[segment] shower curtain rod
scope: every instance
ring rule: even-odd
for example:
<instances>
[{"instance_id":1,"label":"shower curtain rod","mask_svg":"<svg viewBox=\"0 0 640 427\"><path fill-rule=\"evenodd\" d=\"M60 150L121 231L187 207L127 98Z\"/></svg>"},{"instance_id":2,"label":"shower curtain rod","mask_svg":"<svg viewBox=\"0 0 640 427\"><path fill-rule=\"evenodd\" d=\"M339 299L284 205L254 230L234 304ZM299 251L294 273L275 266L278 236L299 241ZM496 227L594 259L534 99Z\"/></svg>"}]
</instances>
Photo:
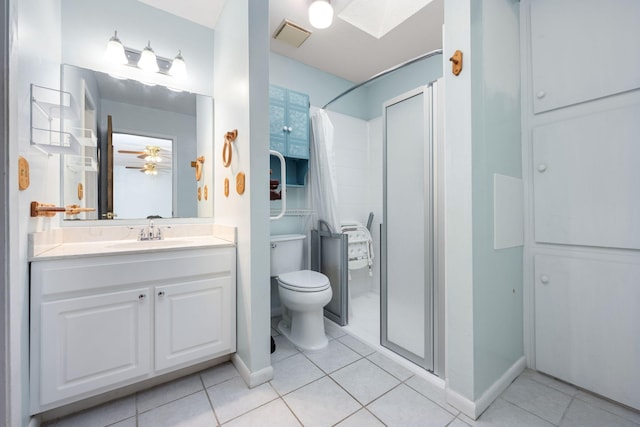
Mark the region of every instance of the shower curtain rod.
<instances>
[{"instance_id":1,"label":"shower curtain rod","mask_svg":"<svg viewBox=\"0 0 640 427\"><path fill-rule=\"evenodd\" d=\"M337 96L325 104L322 108L323 110L329 105L351 92L370 82L397 70L421 60L429 58L433 56L438 55L443 53L442 49L436 49L425 54L421 55L409 60L392 67L377 74L371 77L365 81L355 85L347 90L341 93Z\"/></svg>"}]
</instances>

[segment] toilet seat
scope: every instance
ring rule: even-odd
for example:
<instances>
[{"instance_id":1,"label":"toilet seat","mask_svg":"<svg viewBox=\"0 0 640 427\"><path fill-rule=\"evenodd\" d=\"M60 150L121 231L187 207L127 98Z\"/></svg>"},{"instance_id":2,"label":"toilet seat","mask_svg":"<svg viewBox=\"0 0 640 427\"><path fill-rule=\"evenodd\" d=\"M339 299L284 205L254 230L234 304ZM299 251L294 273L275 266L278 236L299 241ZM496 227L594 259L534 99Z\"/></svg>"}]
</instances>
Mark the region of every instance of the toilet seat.
<instances>
[{"instance_id":1,"label":"toilet seat","mask_svg":"<svg viewBox=\"0 0 640 427\"><path fill-rule=\"evenodd\" d=\"M309 270L302 270L281 274L277 279L280 286L293 291L302 292L319 292L329 288L330 284L328 279L324 274Z\"/></svg>"}]
</instances>

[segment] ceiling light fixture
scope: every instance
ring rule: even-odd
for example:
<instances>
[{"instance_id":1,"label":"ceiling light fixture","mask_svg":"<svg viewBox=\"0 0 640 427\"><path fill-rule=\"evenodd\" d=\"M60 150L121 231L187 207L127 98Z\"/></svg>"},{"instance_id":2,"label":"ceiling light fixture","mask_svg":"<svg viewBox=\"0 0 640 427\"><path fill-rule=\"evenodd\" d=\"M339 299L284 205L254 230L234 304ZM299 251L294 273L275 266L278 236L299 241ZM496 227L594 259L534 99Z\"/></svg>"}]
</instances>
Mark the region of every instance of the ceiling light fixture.
<instances>
[{"instance_id":1,"label":"ceiling light fixture","mask_svg":"<svg viewBox=\"0 0 640 427\"><path fill-rule=\"evenodd\" d=\"M333 18L333 9L331 5L330 0L314 0L309 8L309 18L310 24L314 27L319 29L323 29L327 28L332 24Z\"/></svg>"},{"instance_id":2,"label":"ceiling light fixture","mask_svg":"<svg viewBox=\"0 0 640 427\"><path fill-rule=\"evenodd\" d=\"M141 69L150 72L154 72L154 73L159 71L157 60L155 53L151 47L149 41L147 46L143 50L140 55L140 58L137 64Z\"/></svg>"},{"instance_id":3,"label":"ceiling light fixture","mask_svg":"<svg viewBox=\"0 0 640 427\"><path fill-rule=\"evenodd\" d=\"M125 52L124 47L120 41L117 36L117 31L115 31L113 35L108 42L105 53L105 57L111 62L119 64L127 64L128 62Z\"/></svg>"}]
</instances>

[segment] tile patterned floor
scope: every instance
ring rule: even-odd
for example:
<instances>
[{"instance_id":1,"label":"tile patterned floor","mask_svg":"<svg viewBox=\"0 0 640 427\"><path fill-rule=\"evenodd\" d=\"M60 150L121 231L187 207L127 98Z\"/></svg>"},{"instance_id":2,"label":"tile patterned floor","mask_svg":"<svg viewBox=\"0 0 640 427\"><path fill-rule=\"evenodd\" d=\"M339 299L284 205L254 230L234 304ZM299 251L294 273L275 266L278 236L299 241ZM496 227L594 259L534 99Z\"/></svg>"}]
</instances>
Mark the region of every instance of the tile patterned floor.
<instances>
[{"instance_id":1,"label":"tile patterned floor","mask_svg":"<svg viewBox=\"0 0 640 427\"><path fill-rule=\"evenodd\" d=\"M277 350L272 356L274 380L249 390L233 365L227 363L68 417L56 420L44 425L59 427L82 426L147 427L180 426L184 427L217 426L241 427L254 426L338 426L343 427L410 426L442 426L457 427L480 426L607 426L640 427L640 413L598 398L567 384L530 370L522 373L477 421L470 419L445 402L443 392L426 381L353 337L344 334L342 329L328 322L327 333L331 339L328 349L314 353L300 352L274 330Z\"/></svg>"}]
</instances>

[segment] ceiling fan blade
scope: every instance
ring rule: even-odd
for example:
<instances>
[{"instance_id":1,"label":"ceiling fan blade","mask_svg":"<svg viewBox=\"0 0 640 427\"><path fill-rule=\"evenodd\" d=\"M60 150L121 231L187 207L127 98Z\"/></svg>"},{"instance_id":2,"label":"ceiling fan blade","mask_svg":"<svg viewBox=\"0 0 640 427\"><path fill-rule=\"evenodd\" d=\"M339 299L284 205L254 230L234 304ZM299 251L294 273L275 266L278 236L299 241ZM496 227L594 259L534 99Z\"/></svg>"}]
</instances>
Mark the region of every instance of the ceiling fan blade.
<instances>
[{"instance_id":1,"label":"ceiling fan blade","mask_svg":"<svg viewBox=\"0 0 640 427\"><path fill-rule=\"evenodd\" d=\"M136 154L141 155L146 153L144 151L140 151L122 150L118 150L118 153L127 154Z\"/></svg>"},{"instance_id":2,"label":"ceiling fan blade","mask_svg":"<svg viewBox=\"0 0 640 427\"><path fill-rule=\"evenodd\" d=\"M132 169L143 169L143 167L139 166L125 166L125 168Z\"/></svg>"}]
</instances>

